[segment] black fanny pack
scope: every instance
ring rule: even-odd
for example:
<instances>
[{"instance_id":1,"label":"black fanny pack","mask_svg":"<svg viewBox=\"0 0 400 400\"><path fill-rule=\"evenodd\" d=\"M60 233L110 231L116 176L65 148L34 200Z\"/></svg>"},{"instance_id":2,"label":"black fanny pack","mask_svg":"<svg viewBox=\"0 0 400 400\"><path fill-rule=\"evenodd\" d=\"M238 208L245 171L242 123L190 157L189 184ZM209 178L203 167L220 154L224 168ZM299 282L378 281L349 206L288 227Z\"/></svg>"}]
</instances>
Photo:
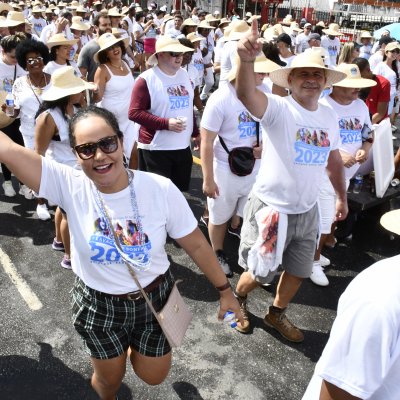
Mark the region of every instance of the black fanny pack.
<instances>
[{"instance_id":1,"label":"black fanny pack","mask_svg":"<svg viewBox=\"0 0 400 400\"><path fill-rule=\"evenodd\" d=\"M254 168L255 160L252 147L236 147L229 151L224 141L220 135L219 137L220 143L224 149L228 154L228 160L231 172L238 176L246 176L251 174ZM256 122L256 132L257 148L259 145L259 122Z\"/></svg>"}]
</instances>

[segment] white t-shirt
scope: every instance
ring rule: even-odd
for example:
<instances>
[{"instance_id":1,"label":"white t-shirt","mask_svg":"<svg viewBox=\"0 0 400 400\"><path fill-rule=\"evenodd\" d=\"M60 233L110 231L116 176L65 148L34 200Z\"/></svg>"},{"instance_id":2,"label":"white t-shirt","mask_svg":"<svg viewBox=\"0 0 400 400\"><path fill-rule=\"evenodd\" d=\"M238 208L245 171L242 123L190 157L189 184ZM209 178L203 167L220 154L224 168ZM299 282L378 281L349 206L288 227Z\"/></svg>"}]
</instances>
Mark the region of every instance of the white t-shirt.
<instances>
[{"instance_id":1,"label":"white t-shirt","mask_svg":"<svg viewBox=\"0 0 400 400\"><path fill-rule=\"evenodd\" d=\"M128 33L132 34L134 32L133 29L134 24L136 24L136 21L132 21L132 19L128 16L127 16L122 19L122 20L127 22L128 26Z\"/></svg>"},{"instance_id":2,"label":"white t-shirt","mask_svg":"<svg viewBox=\"0 0 400 400\"><path fill-rule=\"evenodd\" d=\"M399 377L400 365L400 292L399 288L400 276L400 255L376 263L359 274L349 285L339 300L337 316L332 327L329 340L315 369L315 373L302 400L319 400L322 378L358 398L372 400L398 400L400 392L400 381Z\"/></svg>"},{"instance_id":3,"label":"white t-shirt","mask_svg":"<svg viewBox=\"0 0 400 400\"><path fill-rule=\"evenodd\" d=\"M218 39L215 46L214 51L214 63L218 63L221 64L222 57L223 51L224 46L226 42L225 40Z\"/></svg>"},{"instance_id":4,"label":"white t-shirt","mask_svg":"<svg viewBox=\"0 0 400 400\"><path fill-rule=\"evenodd\" d=\"M282 61L286 63L286 67L290 67L292 62L293 62L294 58L295 60L296 55L289 56L288 58L285 58L280 55L281 56L279 56Z\"/></svg>"},{"instance_id":5,"label":"white t-shirt","mask_svg":"<svg viewBox=\"0 0 400 400\"><path fill-rule=\"evenodd\" d=\"M108 238L105 225L98 208L93 191L93 184L82 171L42 158L42 174L39 195L62 207L67 212L71 241L72 270L91 288L105 293L120 294L137 290L137 286L128 271L127 267L118 254L113 239ZM143 246L150 251L151 263L147 272L136 272L143 288L168 269L169 263L164 247L167 233L174 239L181 238L193 232L198 224L183 195L169 179L157 175L135 170L133 182L139 213L146 238L145 245L139 245L136 240L136 222L133 213L129 187L112 194L101 194L115 229L121 233L125 244L122 246L126 253L139 257L143 255Z\"/></svg>"},{"instance_id":6,"label":"white t-shirt","mask_svg":"<svg viewBox=\"0 0 400 400\"><path fill-rule=\"evenodd\" d=\"M380 52L382 51L378 51L372 55L371 56L368 61L369 61L371 71L373 71L378 64L383 61L383 54Z\"/></svg>"},{"instance_id":7,"label":"white t-shirt","mask_svg":"<svg viewBox=\"0 0 400 400\"><path fill-rule=\"evenodd\" d=\"M188 73L181 67L174 76L168 75L161 71L159 67L155 66L141 74L139 78L145 79L151 98L151 104L150 113L163 118L176 118L181 116L187 118L186 129L181 132L175 132L168 130L157 130L151 143L147 145L138 142L138 147L153 150L171 150L186 149L190 144L191 137L193 130L193 107L194 91L191 84Z\"/></svg>"},{"instance_id":8,"label":"white t-shirt","mask_svg":"<svg viewBox=\"0 0 400 400\"><path fill-rule=\"evenodd\" d=\"M165 30L165 36L167 36L174 39L181 38L185 38L185 36L181 31L177 29L173 26L174 27Z\"/></svg>"},{"instance_id":9,"label":"white t-shirt","mask_svg":"<svg viewBox=\"0 0 400 400\"><path fill-rule=\"evenodd\" d=\"M23 76L27 74L27 72L21 68L18 64L16 65L9 65L3 62L0 57L0 91L12 92L12 87L14 83L14 73L16 78Z\"/></svg>"},{"instance_id":10,"label":"white t-shirt","mask_svg":"<svg viewBox=\"0 0 400 400\"><path fill-rule=\"evenodd\" d=\"M210 33L207 37L204 37L200 35L203 39L200 43L200 50L202 50L207 47L208 51L207 55L203 57L204 65L212 63L212 60L214 48L214 41L212 37L210 37Z\"/></svg>"},{"instance_id":11,"label":"white t-shirt","mask_svg":"<svg viewBox=\"0 0 400 400\"><path fill-rule=\"evenodd\" d=\"M226 168L229 168L228 158L228 154L223 148L220 142L219 137L221 136L225 143L228 150L238 147L253 147L256 143L256 123L249 112L237 97L234 87L229 83L218 88L210 97L205 108L201 122L201 127L218 134L218 136L214 142L214 160ZM259 160L256 160L255 170L259 168ZM261 143L261 136L259 140Z\"/></svg>"},{"instance_id":12,"label":"white t-shirt","mask_svg":"<svg viewBox=\"0 0 400 400\"><path fill-rule=\"evenodd\" d=\"M372 45L370 44L368 45L364 45L360 47L360 57L364 58L368 60L371 57L372 53Z\"/></svg>"},{"instance_id":13,"label":"white t-shirt","mask_svg":"<svg viewBox=\"0 0 400 400\"><path fill-rule=\"evenodd\" d=\"M354 101L349 105L342 105L333 100L331 96L326 96L319 102L322 104L328 106L334 110L338 117L340 139L339 150L355 156L356 152L362 147L362 131L365 125L370 130L372 130L372 126L368 108L362 100L358 99ZM361 164L357 163L349 168L344 167L346 180L351 179L359 168Z\"/></svg>"},{"instance_id":14,"label":"white t-shirt","mask_svg":"<svg viewBox=\"0 0 400 400\"><path fill-rule=\"evenodd\" d=\"M33 33L40 37L43 28L47 26L47 23L45 19L41 18L36 18L32 16L33 17L29 18L29 21L32 25Z\"/></svg>"},{"instance_id":15,"label":"white t-shirt","mask_svg":"<svg viewBox=\"0 0 400 400\"><path fill-rule=\"evenodd\" d=\"M296 46L297 54L299 54L303 52L308 48L310 47L308 42L309 40L309 35L305 35L305 33L304 32L297 35L296 40Z\"/></svg>"},{"instance_id":16,"label":"white t-shirt","mask_svg":"<svg viewBox=\"0 0 400 400\"><path fill-rule=\"evenodd\" d=\"M201 85L203 79L204 73L204 66L203 57L201 52L199 48L193 52L193 57L192 55L191 63L196 69L198 73L199 86L200 85Z\"/></svg>"},{"instance_id":17,"label":"white t-shirt","mask_svg":"<svg viewBox=\"0 0 400 400\"><path fill-rule=\"evenodd\" d=\"M55 62L55 61L51 61L47 63L43 70L45 72L51 75L58 69L59 69L68 65L66 64L62 65ZM82 75L77 65L74 61L70 61L70 67L71 65L74 69L74 72L75 76L79 77L83 76Z\"/></svg>"},{"instance_id":18,"label":"white t-shirt","mask_svg":"<svg viewBox=\"0 0 400 400\"><path fill-rule=\"evenodd\" d=\"M381 61L373 70L373 74L378 75L380 75L386 78L390 83L390 96L393 97L395 96L396 92L397 79L396 74L393 69L389 67L386 63L386 62Z\"/></svg>"},{"instance_id":19,"label":"white t-shirt","mask_svg":"<svg viewBox=\"0 0 400 400\"><path fill-rule=\"evenodd\" d=\"M331 63L329 64L332 66L336 66L337 64L337 58L340 51L340 41L338 37L333 38L335 39L330 39L328 35L324 35L321 39L321 47L325 48L328 51L330 58Z\"/></svg>"},{"instance_id":20,"label":"white t-shirt","mask_svg":"<svg viewBox=\"0 0 400 400\"><path fill-rule=\"evenodd\" d=\"M288 214L298 214L307 212L314 206L318 198L320 183L324 174L330 151L338 148L339 136L337 117L331 109L319 103L317 111L310 111L305 109L290 96L284 98L274 95L268 95L268 107L261 120L263 139L263 151L260 169L252 192L262 201L280 212Z\"/></svg>"},{"instance_id":21,"label":"white t-shirt","mask_svg":"<svg viewBox=\"0 0 400 400\"><path fill-rule=\"evenodd\" d=\"M227 76L232 69L232 68L236 66L238 54L237 53L237 49L238 41L229 41L224 44L221 59L220 85L222 82L227 83Z\"/></svg>"}]
</instances>

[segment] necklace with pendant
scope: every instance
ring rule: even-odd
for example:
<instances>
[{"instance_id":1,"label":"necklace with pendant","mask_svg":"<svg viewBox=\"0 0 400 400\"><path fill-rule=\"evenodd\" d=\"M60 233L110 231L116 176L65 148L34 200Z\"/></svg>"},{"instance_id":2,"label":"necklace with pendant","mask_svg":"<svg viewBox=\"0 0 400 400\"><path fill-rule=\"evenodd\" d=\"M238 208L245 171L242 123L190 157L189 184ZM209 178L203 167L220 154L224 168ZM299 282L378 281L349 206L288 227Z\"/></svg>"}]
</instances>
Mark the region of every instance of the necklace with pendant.
<instances>
[{"instance_id":1,"label":"necklace with pendant","mask_svg":"<svg viewBox=\"0 0 400 400\"><path fill-rule=\"evenodd\" d=\"M32 91L40 104L41 102L38 97L39 96L42 94L43 90L43 88L39 86L43 79L44 79L45 85L44 87L48 86L47 85L46 75L44 73L42 77L40 80L38 85L33 85L31 78L29 75L27 76L29 85Z\"/></svg>"},{"instance_id":2,"label":"necklace with pendant","mask_svg":"<svg viewBox=\"0 0 400 400\"><path fill-rule=\"evenodd\" d=\"M122 61L120 65L121 66L114 65L114 64L110 62L111 65L115 68L120 69L118 70L123 71L123 66Z\"/></svg>"}]
</instances>

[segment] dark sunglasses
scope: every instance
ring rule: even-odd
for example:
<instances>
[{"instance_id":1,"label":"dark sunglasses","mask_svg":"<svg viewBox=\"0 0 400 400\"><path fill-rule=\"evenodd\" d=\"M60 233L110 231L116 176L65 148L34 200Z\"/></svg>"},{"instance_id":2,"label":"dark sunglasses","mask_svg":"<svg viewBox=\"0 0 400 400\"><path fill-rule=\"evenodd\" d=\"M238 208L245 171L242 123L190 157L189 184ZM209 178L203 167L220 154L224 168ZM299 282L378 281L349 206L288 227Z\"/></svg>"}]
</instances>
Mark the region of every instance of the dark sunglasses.
<instances>
[{"instance_id":1,"label":"dark sunglasses","mask_svg":"<svg viewBox=\"0 0 400 400\"><path fill-rule=\"evenodd\" d=\"M389 51L396 54L400 54L400 50L399 49L395 49L391 51Z\"/></svg>"},{"instance_id":2,"label":"dark sunglasses","mask_svg":"<svg viewBox=\"0 0 400 400\"><path fill-rule=\"evenodd\" d=\"M168 54L172 57L179 57L183 56L184 53L180 52L168 52Z\"/></svg>"},{"instance_id":3,"label":"dark sunglasses","mask_svg":"<svg viewBox=\"0 0 400 400\"><path fill-rule=\"evenodd\" d=\"M103 138L94 143L87 143L75 146L74 148L77 153L81 159L86 160L90 159L94 157L98 148L100 148L102 152L106 154L110 154L114 152L118 149L118 135L113 135L115 136L111 136Z\"/></svg>"},{"instance_id":4,"label":"dark sunglasses","mask_svg":"<svg viewBox=\"0 0 400 400\"><path fill-rule=\"evenodd\" d=\"M39 56L38 57L32 58L28 58L27 60L27 64L29 65L33 65L34 63L38 63L43 61L43 57Z\"/></svg>"}]
</instances>

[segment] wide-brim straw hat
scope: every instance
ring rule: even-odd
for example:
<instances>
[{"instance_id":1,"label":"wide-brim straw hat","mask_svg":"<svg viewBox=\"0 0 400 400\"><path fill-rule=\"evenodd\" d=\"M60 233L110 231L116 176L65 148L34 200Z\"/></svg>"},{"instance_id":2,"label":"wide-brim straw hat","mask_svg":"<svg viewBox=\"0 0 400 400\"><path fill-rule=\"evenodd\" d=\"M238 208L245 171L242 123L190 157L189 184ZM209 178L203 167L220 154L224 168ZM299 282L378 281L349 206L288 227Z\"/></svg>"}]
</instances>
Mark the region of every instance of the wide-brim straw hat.
<instances>
[{"instance_id":1,"label":"wide-brim straw hat","mask_svg":"<svg viewBox=\"0 0 400 400\"><path fill-rule=\"evenodd\" d=\"M231 21L230 28L231 26L230 33L228 39L229 41L234 40L239 40L241 39L252 30L250 28L246 21L240 20L236 20L232 22Z\"/></svg>"},{"instance_id":2,"label":"wide-brim straw hat","mask_svg":"<svg viewBox=\"0 0 400 400\"><path fill-rule=\"evenodd\" d=\"M81 13L87 13L90 11L81 5L79 5L76 10L77 14L78 12Z\"/></svg>"},{"instance_id":3,"label":"wide-brim straw hat","mask_svg":"<svg viewBox=\"0 0 400 400\"><path fill-rule=\"evenodd\" d=\"M396 210L390 211L386 213L382 216L380 220L380 224L387 230L398 235L400 235L400 210Z\"/></svg>"},{"instance_id":4,"label":"wide-brim straw hat","mask_svg":"<svg viewBox=\"0 0 400 400\"><path fill-rule=\"evenodd\" d=\"M204 38L200 36L195 32L193 32L189 34L185 37L188 39L193 43L195 42L199 42L203 40Z\"/></svg>"},{"instance_id":5,"label":"wide-brim straw hat","mask_svg":"<svg viewBox=\"0 0 400 400\"><path fill-rule=\"evenodd\" d=\"M108 10L108 16L111 17L123 17L124 15L119 12L116 8L113 8Z\"/></svg>"},{"instance_id":6,"label":"wide-brim straw hat","mask_svg":"<svg viewBox=\"0 0 400 400\"><path fill-rule=\"evenodd\" d=\"M281 68L279 65L268 59L266 57L263 53L260 53L256 58L255 62L254 63L254 72L257 73L262 73L269 74L272 72ZM239 60L227 75L227 80L230 82L236 79Z\"/></svg>"},{"instance_id":7,"label":"wide-brim straw hat","mask_svg":"<svg viewBox=\"0 0 400 400\"><path fill-rule=\"evenodd\" d=\"M122 7L121 13L125 15L126 14L128 13L130 8L127 6L123 6L125 7Z\"/></svg>"},{"instance_id":8,"label":"wide-brim straw hat","mask_svg":"<svg viewBox=\"0 0 400 400\"><path fill-rule=\"evenodd\" d=\"M126 49L129 45L129 41L130 42L128 34L125 30L121 30L118 28L114 28L116 27L112 28L112 33L116 38L120 38L122 39L125 46Z\"/></svg>"},{"instance_id":9,"label":"wide-brim straw hat","mask_svg":"<svg viewBox=\"0 0 400 400\"><path fill-rule=\"evenodd\" d=\"M312 52L308 53L302 53L298 55L294 58L290 67L285 67L275 71L271 72L269 77L273 83L281 87L285 88L289 88L288 78L290 74L294 69L299 68L316 68L321 69L325 71L326 81L326 87L329 87L338 82L346 78L346 74L342 72L335 70L329 69L325 67L322 57L316 52Z\"/></svg>"},{"instance_id":10,"label":"wide-brim straw hat","mask_svg":"<svg viewBox=\"0 0 400 400\"><path fill-rule=\"evenodd\" d=\"M124 42L124 39L120 37L120 38L115 37L112 33L108 32L101 35L98 39L98 44L101 48L95 54L93 58L96 63L98 63L98 54L102 51L107 49L111 47L115 44L119 42Z\"/></svg>"},{"instance_id":11,"label":"wide-brim straw hat","mask_svg":"<svg viewBox=\"0 0 400 400\"><path fill-rule=\"evenodd\" d=\"M370 34L371 33L367 31L363 31L360 36L360 39L366 38L371 39L374 37Z\"/></svg>"},{"instance_id":12,"label":"wide-brim straw hat","mask_svg":"<svg viewBox=\"0 0 400 400\"><path fill-rule=\"evenodd\" d=\"M336 67L336 70L342 72L346 74L346 78L339 82L332 85L334 86L359 89L371 87L375 86L378 83L374 80L370 79L362 78L359 68L356 64L347 64L343 63Z\"/></svg>"},{"instance_id":13,"label":"wide-brim straw hat","mask_svg":"<svg viewBox=\"0 0 400 400\"><path fill-rule=\"evenodd\" d=\"M43 101L53 101L72 95L80 93L87 89L95 89L96 86L92 83L87 82L80 78L75 75L74 68L70 66L65 66L54 71L51 77L51 85L48 89L43 92L42 97Z\"/></svg>"},{"instance_id":14,"label":"wide-brim straw hat","mask_svg":"<svg viewBox=\"0 0 400 400\"><path fill-rule=\"evenodd\" d=\"M158 61L156 55L157 54L163 52L175 52L179 53L192 52L195 50L185 46L180 43L178 39L174 39L166 36L159 38L156 42L156 49L155 53L150 56L147 62L150 65L156 65Z\"/></svg>"},{"instance_id":15,"label":"wide-brim straw hat","mask_svg":"<svg viewBox=\"0 0 400 400\"><path fill-rule=\"evenodd\" d=\"M204 20L199 23L201 24L198 24L198 29L216 29L216 27L214 27L208 24L209 23L205 20Z\"/></svg>"},{"instance_id":16,"label":"wide-brim straw hat","mask_svg":"<svg viewBox=\"0 0 400 400\"><path fill-rule=\"evenodd\" d=\"M219 23L218 27L220 27L225 24L230 24L230 20L228 20L228 19L224 17L224 18L221 19Z\"/></svg>"},{"instance_id":17,"label":"wide-brim straw hat","mask_svg":"<svg viewBox=\"0 0 400 400\"><path fill-rule=\"evenodd\" d=\"M205 19L208 23L213 22L219 22L220 20L221 19L217 18L211 14L207 14L205 18Z\"/></svg>"},{"instance_id":18,"label":"wide-brim straw hat","mask_svg":"<svg viewBox=\"0 0 400 400\"><path fill-rule=\"evenodd\" d=\"M75 45L78 41L78 39L68 39L65 35L64 33L57 33L59 34L55 34L49 38L46 44L50 48L57 46L68 45L72 46Z\"/></svg>"},{"instance_id":19,"label":"wide-brim straw hat","mask_svg":"<svg viewBox=\"0 0 400 400\"><path fill-rule=\"evenodd\" d=\"M102 2L100 1L96 1L92 4L93 6L102 5Z\"/></svg>"},{"instance_id":20,"label":"wide-brim straw hat","mask_svg":"<svg viewBox=\"0 0 400 400\"><path fill-rule=\"evenodd\" d=\"M44 10L39 6L34 6L31 11L33 13L42 13Z\"/></svg>"},{"instance_id":21,"label":"wide-brim straw hat","mask_svg":"<svg viewBox=\"0 0 400 400\"><path fill-rule=\"evenodd\" d=\"M22 12L14 11L10 11L7 16L5 23L7 27L12 27L24 24L26 23L25 18Z\"/></svg>"},{"instance_id":22,"label":"wide-brim straw hat","mask_svg":"<svg viewBox=\"0 0 400 400\"><path fill-rule=\"evenodd\" d=\"M320 21L315 25L323 28L326 28L326 26L324 22L325 21Z\"/></svg>"},{"instance_id":23,"label":"wide-brim straw hat","mask_svg":"<svg viewBox=\"0 0 400 400\"><path fill-rule=\"evenodd\" d=\"M269 28L268 28L264 31L263 38L268 42L275 40L280 34L285 33L283 28L281 24L275 24L275 25Z\"/></svg>"},{"instance_id":24,"label":"wide-brim straw hat","mask_svg":"<svg viewBox=\"0 0 400 400\"><path fill-rule=\"evenodd\" d=\"M84 22L82 17L78 16L74 16L73 18L72 16L72 23L70 27L70 29L72 29L82 31L86 31L90 29L90 25L85 23Z\"/></svg>"},{"instance_id":25,"label":"wide-brim straw hat","mask_svg":"<svg viewBox=\"0 0 400 400\"><path fill-rule=\"evenodd\" d=\"M282 26L282 28L285 34L286 33L290 35L293 32L302 32L303 30L303 28L302 30L297 22L292 22L289 27L285 26Z\"/></svg>"},{"instance_id":26,"label":"wide-brim straw hat","mask_svg":"<svg viewBox=\"0 0 400 400\"><path fill-rule=\"evenodd\" d=\"M8 3L0 3L0 13L4 11L11 11L13 10L13 6L12 8Z\"/></svg>"},{"instance_id":27,"label":"wide-brim straw hat","mask_svg":"<svg viewBox=\"0 0 400 400\"><path fill-rule=\"evenodd\" d=\"M188 18L184 20L181 26L181 30L182 30L184 26L196 26L197 28L198 24L199 23L196 23L192 18Z\"/></svg>"},{"instance_id":28,"label":"wide-brim straw hat","mask_svg":"<svg viewBox=\"0 0 400 400\"><path fill-rule=\"evenodd\" d=\"M328 29L324 29L323 31L326 35L331 36L341 36L344 34L339 31L340 28L338 24L334 23L333 23L331 24L330 24Z\"/></svg>"}]
</instances>

